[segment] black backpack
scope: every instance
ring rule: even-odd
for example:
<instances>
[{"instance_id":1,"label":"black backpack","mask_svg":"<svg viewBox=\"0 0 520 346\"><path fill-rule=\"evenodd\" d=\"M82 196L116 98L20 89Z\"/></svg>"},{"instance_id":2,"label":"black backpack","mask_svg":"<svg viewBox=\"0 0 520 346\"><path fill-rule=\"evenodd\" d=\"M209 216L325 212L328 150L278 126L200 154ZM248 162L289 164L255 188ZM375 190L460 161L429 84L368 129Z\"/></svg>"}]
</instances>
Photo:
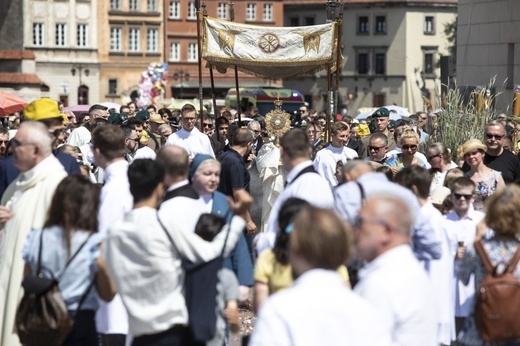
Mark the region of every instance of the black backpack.
<instances>
[{"instance_id":1,"label":"black backpack","mask_svg":"<svg viewBox=\"0 0 520 346\"><path fill-rule=\"evenodd\" d=\"M75 253L67 262L59 277L54 277L48 278L43 276L41 265L41 257L43 237L44 230L42 229L40 237L39 251L37 269L36 275L30 275L25 278L22 283L24 290L24 295L18 307L16 315L15 324L20 341L23 345L40 346L60 346L65 342L72 330L74 325L74 316L70 316L65 302L58 286L59 280L63 275L67 268L87 242L90 237L81 245ZM95 280L94 279L80 299L76 312L79 311L81 306L85 300Z\"/></svg>"}]
</instances>

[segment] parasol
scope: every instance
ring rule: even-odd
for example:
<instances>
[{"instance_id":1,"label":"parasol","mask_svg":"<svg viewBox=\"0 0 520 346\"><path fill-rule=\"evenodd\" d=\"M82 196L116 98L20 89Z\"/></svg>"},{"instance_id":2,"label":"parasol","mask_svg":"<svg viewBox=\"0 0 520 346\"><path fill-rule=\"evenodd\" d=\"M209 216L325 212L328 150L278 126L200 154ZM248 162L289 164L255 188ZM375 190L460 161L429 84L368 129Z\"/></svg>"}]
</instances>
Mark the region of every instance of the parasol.
<instances>
[{"instance_id":1,"label":"parasol","mask_svg":"<svg viewBox=\"0 0 520 346\"><path fill-rule=\"evenodd\" d=\"M2 92L0 91L0 116L7 116L10 114L24 110L28 103L22 99L18 95Z\"/></svg>"}]
</instances>

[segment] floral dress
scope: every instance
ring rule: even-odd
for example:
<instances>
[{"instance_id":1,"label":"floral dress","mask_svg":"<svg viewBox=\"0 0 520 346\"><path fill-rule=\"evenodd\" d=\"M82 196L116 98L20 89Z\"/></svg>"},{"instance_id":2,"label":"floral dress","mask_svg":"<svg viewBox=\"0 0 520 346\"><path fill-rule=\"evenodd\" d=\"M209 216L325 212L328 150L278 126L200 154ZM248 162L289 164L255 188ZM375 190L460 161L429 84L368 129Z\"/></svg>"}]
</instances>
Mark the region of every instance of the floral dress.
<instances>
[{"instance_id":1,"label":"floral dress","mask_svg":"<svg viewBox=\"0 0 520 346\"><path fill-rule=\"evenodd\" d=\"M486 275L486 271L484 266L474 247L470 245L461 261L461 265L456 276L466 285L468 284L472 274L475 274L475 291L478 292L481 283ZM457 339L463 346L520 346L520 340L518 340L502 343L496 343L490 344L482 340L475 324L474 313L474 306L473 306L462 330L459 334ZM485 250L493 265L494 266L502 261L509 262L517 249L518 241L500 241L492 239L488 240L484 239L483 242ZM517 266L514 271L515 276L520 280L520 265Z\"/></svg>"},{"instance_id":2,"label":"floral dress","mask_svg":"<svg viewBox=\"0 0 520 346\"><path fill-rule=\"evenodd\" d=\"M492 169L491 172L482 180L478 182L475 182L476 186L476 196L474 204L474 208L479 211L483 211L485 203L488 198L495 193L501 173ZM471 179L471 172L469 172L464 175Z\"/></svg>"}]
</instances>

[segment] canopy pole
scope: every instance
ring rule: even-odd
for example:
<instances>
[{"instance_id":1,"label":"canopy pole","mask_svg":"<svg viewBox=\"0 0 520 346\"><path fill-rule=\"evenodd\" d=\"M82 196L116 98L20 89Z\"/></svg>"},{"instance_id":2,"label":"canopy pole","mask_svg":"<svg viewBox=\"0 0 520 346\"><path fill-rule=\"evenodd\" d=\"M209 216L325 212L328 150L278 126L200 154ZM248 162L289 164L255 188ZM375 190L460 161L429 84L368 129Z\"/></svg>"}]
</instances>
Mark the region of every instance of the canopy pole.
<instances>
[{"instance_id":1,"label":"canopy pole","mask_svg":"<svg viewBox=\"0 0 520 346\"><path fill-rule=\"evenodd\" d=\"M198 55L198 62L199 84L199 91L200 113L200 127L202 131L204 127L203 124L204 109L203 102L203 96L202 73L202 48L201 29L202 15L200 3L200 0L195 0L195 4L197 11L197 23ZM204 7L204 15L206 15L205 7L206 6L203 2L202 7Z\"/></svg>"},{"instance_id":2,"label":"canopy pole","mask_svg":"<svg viewBox=\"0 0 520 346\"><path fill-rule=\"evenodd\" d=\"M213 70L213 66L210 65L209 67L211 84L212 100L213 105L213 109L215 124L215 128L217 136L217 139L220 143L220 135L218 130L216 127L216 122L217 116L216 111L217 113L216 102L215 94L214 81Z\"/></svg>"},{"instance_id":3,"label":"canopy pole","mask_svg":"<svg viewBox=\"0 0 520 346\"><path fill-rule=\"evenodd\" d=\"M334 106L334 123L335 121L335 116L338 111L338 102L339 86L341 71L341 54L342 28L342 13L340 13L337 22L336 20L337 30L337 41L336 48L337 52L336 61L336 67L335 71L336 75L335 95Z\"/></svg>"},{"instance_id":4,"label":"canopy pole","mask_svg":"<svg viewBox=\"0 0 520 346\"><path fill-rule=\"evenodd\" d=\"M330 129L331 117L333 116L334 108L334 92L332 88L332 65L329 65L327 69L328 85L328 93L329 111L329 115L326 120L325 139L326 137L327 142L330 142L331 138L330 137Z\"/></svg>"},{"instance_id":5,"label":"canopy pole","mask_svg":"<svg viewBox=\"0 0 520 346\"><path fill-rule=\"evenodd\" d=\"M241 114L240 97L239 84L238 73L238 69L236 65L234 67L235 79L236 97L237 103L238 119L238 123L240 126L241 120ZM230 10L230 22L234 22L235 19L234 6L233 0L229 2Z\"/></svg>"}]
</instances>

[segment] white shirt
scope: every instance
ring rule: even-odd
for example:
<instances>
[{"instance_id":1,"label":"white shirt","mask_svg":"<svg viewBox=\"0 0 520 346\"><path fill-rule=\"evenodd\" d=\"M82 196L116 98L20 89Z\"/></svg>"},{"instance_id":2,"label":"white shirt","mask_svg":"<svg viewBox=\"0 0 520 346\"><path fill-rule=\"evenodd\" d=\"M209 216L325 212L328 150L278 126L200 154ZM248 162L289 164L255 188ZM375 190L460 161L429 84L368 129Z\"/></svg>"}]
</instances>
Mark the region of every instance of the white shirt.
<instances>
[{"instance_id":1,"label":"white shirt","mask_svg":"<svg viewBox=\"0 0 520 346\"><path fill-rule=\"evenodd\" d=\"M336 171L337 162L340 161L344 164L349 160L359 157L358 156L357 152L352 149L345 146L337 148L329 144L327 147L317 152L313 164L317 172L325 178L328 182L331 188L338 185L338 181L335 175Z\"/></svg>"},{"instance_id":2,"label":"white shirt","mask_svg":"<svg viewBox=\"0 0 520 346\"><path fill-rule=\"evenodd\" d=\"M150 159L155 160L156 158L156 154L154 150L147 146L144 146L144 147L137 149L132 161L138 159Z\"/></svg>"},{"instance_id":3,"label":"white shirt","mask_svg":"<svg viewBox=\"0 0 520 346\"><path fill-rule=\"evenodd\" d=\"M156 209L148 207L141 207L128 213L124 221L119 222L110 228L103 250L103 255L109 271L128 311L130 332L134 337L146 334L153 334L168 330L175 325L188 325L188 314L183 293L184 273L181 267L181 256L193 262L208 261L220 255L226 235L225 229L210 242L205 241L178 223L168 220L164 217L168 212L159 211L160 216L175 244L174 249L158 221ZM229 235L226 245L225 256L233 249L245 225L245 220L235 216L231 222Z\"/></svg>"},{"instance_id":4,"label":"white shirt","mask_svg":"<svg viewBox=\"0 0 520 346\"><path fill-rule=\"evenodd\" d=\"M447 171L451 169L459 167L452 161L451 162L449 168L444 172L437 171L433 176L432 182L430 188L430 195L438 188L444 186L444 182Z\"/></svg>"},{"instance_id":5,"label":"white shirt","mask_svg":"<svg viewBox=\"0 0 520 346\"><path fill-rule=\"evenodd\" d=\"M402 346L437 346L437 320L435 312L433 295L429 280L426 273L415 257L409 245L401 245L385 252L369 263L360 272L360 281L354 290L371 303L392 333L392 344Z\"/></svg>"},{"instance_id":6,"label":"white shirt","mask_svg":"<svg viewBox=\"0 0 520 346\"><path fill-rule=\"evenodd\" d=\"M161 212L165 222L176 222L184 226L185 229L194 232L201 213L211 213L211 206L209 211L203 207L205 206L202 198L196 199L182 196L178 196L164 201L162 202L159 209ZM173 185L167 190L168 192L189 184L189 180L185 180Z\"/></svg>"},{"instance_id":7,"label":"white shirt","mask_svg":"<svg viewBox=\"0 0 520 346\"><path fill-rule=\"evenodd\" d=\"M486 216L483 212L475 210L472 204L471 204L465 216L460 217L455 210L444 216L449 220L453 221L456 225L455 229L456 233L456 238L458 242L462 242L466 247L470 245L475 241L476 233L476 225ZM475 290L474 277L473 273L470 277L468 285L466 285L458 279L457 275L461 262L461 260L456 259L454 265L454 277L456 282L455 287L455 317L468 317L471 311L473 305Z\"/></svg>"},{"instance_id":8,"label":"white shirt","mask_svg":"<svg viewBox=\"0 0 520 346\"><path fill-rule=\"evenodd\" d=\"M196 128L189 132L182 128L180 130L170 135L166 141L165 145L173 145L181 147L187 151L188 155L192 158L197 154L206 154L215 157L209 138L207 135L201 132Z\"/></svg>"},{"instance_id":9,"label":"white shirt","mask_svg":"<svg viewBox=\"0 0 520 346\"><path fill-rule=\"evenodd\" d=\"M302 170L312 165L312 161L308 160L297 165L289 172L286 179L287 185L276 200L273 206L268 219L266 231L257 235L257 249L258 253L268 248L272 248L278 231L278 214L285 201L291 197L298 198L305 200L314 206L327 209L332 209L334 205L334 199L330 188L326 180L318 174L314 173L307 173L302 175L293 181Z\"/></svg>"},{"instance_id":10,"label":"white shirt","mask_svg":"<svg viewBox=\"0 0 520 346\"><path fill-rule=\"evenodd\" d=\"M130 192L127 174L128 168L128 163L124 160L119 160L109 165L105 170L105 184L101 191L100 204L98 216L99 228L99 232L104 234L117 222L123 219L125 215L132 209L133 203L133 198ZM99 308L96 314L96 326L99 333L106 334L128 334L128 320L125 308L119 295L116 295L112 301L107 303L100 299L99 302Z\"/></svg>"},{"instance_id":11,"label":"white shirt","mask_svg":"<svg viewBox=\"0 0 520 346\"><path fill-rule=\"evenodd\" d=\"M306 272L294 282L293 286L270 297L261 307L250 345L255 346L293 345L297 346L334 345L369 346L390 345L390 331L384 327L375 309L345 286L337 272L320 269L315 269Z\"/></svg>"}]
</instances>

